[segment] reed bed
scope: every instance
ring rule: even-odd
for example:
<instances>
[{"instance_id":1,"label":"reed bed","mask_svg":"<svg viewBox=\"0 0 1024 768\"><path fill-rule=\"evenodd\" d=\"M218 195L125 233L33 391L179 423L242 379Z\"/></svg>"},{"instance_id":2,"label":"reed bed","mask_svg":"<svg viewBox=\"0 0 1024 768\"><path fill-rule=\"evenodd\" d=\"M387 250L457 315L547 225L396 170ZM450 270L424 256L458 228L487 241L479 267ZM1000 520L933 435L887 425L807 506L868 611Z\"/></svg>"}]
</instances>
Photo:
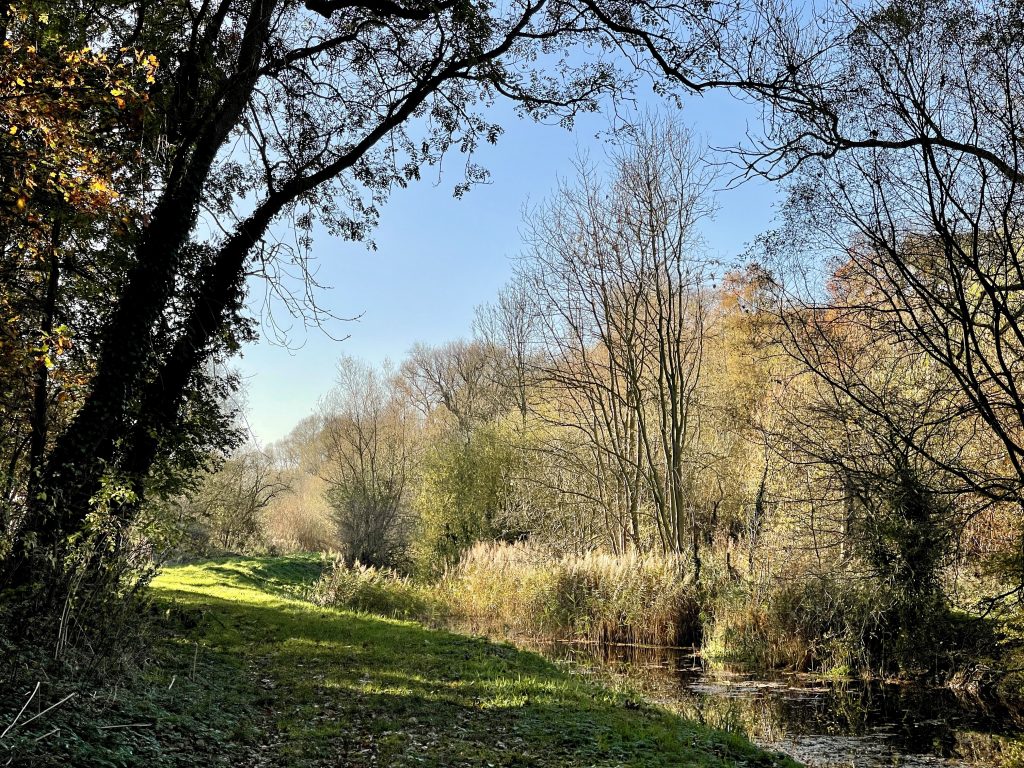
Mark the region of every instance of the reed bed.
<instances>
[{"instance_id":1,"label":"reed bed","mask_svg":"<svg viewBox=\"0 0 1024 768\"><path fill-rule=\"evenodd\" d=\"M699 607L695 589L682 576L678 560L651 555L614 556L600 551L577 556L558 555L529 543L480 543L471 548L443 581L443 592L453 618L484 634L507 636L526 636L543 639L671 645L692 644L699 634Z\"/></svg>"},{"instance_id":2,"label":"reed bed","mask_svg":"<svg viewBox=\"0 0 1024 768\"><path fill-rule=\"evenodd\" d=\"M926 662L928 667L956 667L954 635L965 635L936 620L900 631L891 594L869 580L796 573L789 577L747 581L725 578L712 567L700 590L685 575L684 564L668 556L631 554L616 556L598 551L576 556L560 555L532 543L478 543L437 583L418 582L394 571L358 565L348 568L340 558L311 589L310 598L317 604L442 625L499 638L670 646L700 645L703 656L713 662L738 663L757 669L788 669L838 675L859 673L894 674ZM884 651L898 646L907 631L941 633L947 659L900 658Z\"/></svg>"},{"instance_id":3,"label":"reed bed","mask_svg":"<svg viewBox=\"0 0 1024 768\"><path fill-rule=\"evenodd\" d=\"M781 668L840 675L879 668L878 639L884 628L887 607L884 595L867 584L805 574L796 579L768 582L736 584L718 595L711 609L713 616L708 623L703 651L710 660L742 663L761 669Z\"/></svg>"}]
</instances>

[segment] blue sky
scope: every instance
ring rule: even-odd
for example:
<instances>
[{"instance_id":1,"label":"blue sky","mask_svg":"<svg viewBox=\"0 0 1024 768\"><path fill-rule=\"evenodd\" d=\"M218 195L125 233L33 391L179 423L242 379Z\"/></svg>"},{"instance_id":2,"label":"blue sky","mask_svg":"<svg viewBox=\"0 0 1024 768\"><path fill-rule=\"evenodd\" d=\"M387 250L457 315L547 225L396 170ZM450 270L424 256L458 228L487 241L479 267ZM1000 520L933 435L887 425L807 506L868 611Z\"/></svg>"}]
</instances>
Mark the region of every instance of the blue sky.
<instances>
[{"instance_id":1,"label":"blue sky","mask_svg":"<svg viewBox=\"0 0 1024 768\"><path fill-rule=\"evenodd\" d=\"M247 422L258 441L265 444L285 436L299 419L310 413L334 381L337 359L345 353L377 364L387 358L397 362L415 342L438 343L469 334L475 306L491 300L510 275L513 257L519 252L523 205L529 200L538 201L553 191L559 177L572 179L572 160L582 151L599 161L607 149L594 135L607 127L606 117L595 115L580 119L571 133L561 128L519 120L505 108L504 133L496 145L483 147L474 159L489 169L492 183L475 187L461 199L453 199L452 186L459 181L460 158L453 156L440 181L428 175L420 183L394 193L384 210L375 236L377 251L315 232L312 252L319 268L318 279L329 288L318 295L319 304L339 316L362 316L357 321L328 324L330 336L349 338L337 342L318 329L294 331L290 350L265 339L246 348L238 366L246 380ZM776 190L763 182L750 182L718 192L719 214L703 228L706 241L713 254L730 260L771 223ZM740 143L758 116L747 106L721 92L689 98L677 118L712 147Z\"/></svg>"}]
</instances>

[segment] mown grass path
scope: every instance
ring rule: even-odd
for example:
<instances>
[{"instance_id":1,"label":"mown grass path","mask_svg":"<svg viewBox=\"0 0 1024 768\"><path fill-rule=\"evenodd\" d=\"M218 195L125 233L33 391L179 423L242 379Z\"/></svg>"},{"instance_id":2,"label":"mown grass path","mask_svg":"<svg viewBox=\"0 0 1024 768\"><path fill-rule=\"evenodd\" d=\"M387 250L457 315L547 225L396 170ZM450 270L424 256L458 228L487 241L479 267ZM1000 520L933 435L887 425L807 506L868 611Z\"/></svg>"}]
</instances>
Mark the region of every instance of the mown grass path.
<instances>
[{"instance_id":1,"label":"mown grass path","mask_svg":"<svg viewBox=\"0 0 1024 768\"><path fill-rule=\"evenodd\" d=\"M737 736L713 731L569 674L535 654L479 639L428 629L418 624L317 607L300 598L305 584L315 577L318 565L307 558L231 559L166 569L151 586L160 611L172 616L160 662L148 672L148 683L161 695L145 698L152 728L107 732L113 759L96 765L367 766L491 767L496 766L752 766L793 765L758 750ZM98 745L80 746L79 755L99 756ZM120 711L121 719L144 715Z\"/></svg>"}]
</instances>

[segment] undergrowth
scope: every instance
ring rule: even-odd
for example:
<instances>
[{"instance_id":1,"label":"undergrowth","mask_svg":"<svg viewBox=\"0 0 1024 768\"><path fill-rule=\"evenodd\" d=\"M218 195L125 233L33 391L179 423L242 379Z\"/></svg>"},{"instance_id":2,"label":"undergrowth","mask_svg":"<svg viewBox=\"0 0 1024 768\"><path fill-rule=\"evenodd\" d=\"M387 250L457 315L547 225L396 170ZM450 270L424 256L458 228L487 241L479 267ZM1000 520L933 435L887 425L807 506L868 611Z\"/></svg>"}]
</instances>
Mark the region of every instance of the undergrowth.
<instances>
[{"instance_id":1,"label":"undergrowth","mask_svg":"<svg viewBox=\"0 0 1024 768\"><path fill-rule=\"evenodd\" d=\"M380 569L358 563L349 569L340 558L326 570L309 591L308 597L315 605L342 608L393 618L413 619L433 624L447 614L447 605L439 591L431 586L419 583L390 569Z\"/></svg>"}]
</instances>

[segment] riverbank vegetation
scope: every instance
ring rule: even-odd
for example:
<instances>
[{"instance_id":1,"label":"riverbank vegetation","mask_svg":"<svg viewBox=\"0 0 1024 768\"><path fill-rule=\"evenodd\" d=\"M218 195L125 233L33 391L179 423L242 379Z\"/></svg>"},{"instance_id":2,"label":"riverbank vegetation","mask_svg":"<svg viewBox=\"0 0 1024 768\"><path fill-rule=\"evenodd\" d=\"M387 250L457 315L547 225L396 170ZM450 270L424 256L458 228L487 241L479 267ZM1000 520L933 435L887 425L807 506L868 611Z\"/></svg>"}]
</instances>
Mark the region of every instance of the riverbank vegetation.
<instances>
[{"instance_id":1,"label":"riverbank vegetation","mask_svg":"<svg viewBox=\"0 0 1024 768\"><path fill-rule=\"evenodd\" d=\"M614 691L570 674L534 654L500 644L362 613L319 608L301 598L323 565L318 558L235 558L165 569L152 583L155 616L143 669L124 687L101 683L70 688L65 681L44 681L26 715L14 718L36 683L16 676L0 691L5 726L0 746L5 766L113 765L188 766L192 765L509 766L730 766L795 766L785 758L758 750L741 737L685 721L622 690Z\"/></svg>"},{"instance_id":2,"label":"riverbank vegetation","mask_svg":"<svg viewBox=\"0 0 1024 768\"><path fill-rule=\"evenodd\" d=\"M560 555L551 550L523 544L490 544L473 546L460 564L435 581L411 578L393 570L336 561L310 591L315 603L420 621L527 643L562 641L635 644L671 647L695 645L708 663L768 670L787 670L831 676L863 675L925 679L949 685L965 693L1003 696L1013 705L1018 699L1016 678L1000 671L1012 653L998 623L953 610L932 617L921 631L909 631L894 614L900 605L878 585L862 580L804 574L775 582L745 583L710 578L699 588L680 577L677 562L660 556Z\"/></svg>"},{"instance_id":3,"label":"riverbank vegetation","mask_svg":"<svg viewBox=\"0 0 1024 768\"><path fill-rule=\"evenodd\" d=\"M315 589L318 602L428 619L439 611L488 631L662 643L698 642L707 657L799 670L918 678L1020 698L1024 591L1024 196L1020 118L1024 25L1016 5L940 0L878 0L809 10L772 2L657 3L596 0L473 2L22 0L0 9L0 556L0 651L28 675L82 678L131 663L150 579L164 562L220 552L334 552L341 563ZM317 303L314 232L367 242L391 191L412 184L456 152L467 155L456 197L488 178L472 151L502 134L490 110L505 98L525 117L571 127L577 114L605 109L615 116L603 160L587 160L523 214L522 245L509 280L458 338L417 343L391 364L340 357L336 386L287 438L267 447L247 443L231 360L259 331L259 306L283 306L312 325L329 315ZM777 224L741 254L722 254L707 235L717 190L752 176L781 186ZM715 157L677 119L680 99L722 88L762 108L748 145ZM637 115L629 108L649 85L666 109Z\"/></svg>"},{"instance_id":4,"label":"riverbank vegetation","mask_svg":"<svg viewBox=\"0 0 1024 768\"><path fill-rule=\"evenodd\" d=\"M1017 550L1022 540L1012 457L996 433L1011 426L978 409L979 394L956 377L982 375L937 357L930 338L904 327L927 309L903 278L886 272L881 243L843 247L817 263L789 254L780 262L774 237L757 247L767 261L721 266L701 249L699 224L711 209L708 169L679 127L653 119L614 157L606 176L588 165L527 217L527 245L514 278L494 303L480 308L471 337L434 347L416 346L401 363L383 370L343 358L337 388L279 449L289 470L320 476L343 562L396 569L437 587L464 617L485 628L553 637L701 644L709 657L805 671L925 678L972 688L991 688L1018 651ZM811 237L810 210L794 198L787 225ZM803 294L810 270L825 270L821 291ZM1007 338L989 341L1006 351Z\"/></svg>"}]
</instances>

